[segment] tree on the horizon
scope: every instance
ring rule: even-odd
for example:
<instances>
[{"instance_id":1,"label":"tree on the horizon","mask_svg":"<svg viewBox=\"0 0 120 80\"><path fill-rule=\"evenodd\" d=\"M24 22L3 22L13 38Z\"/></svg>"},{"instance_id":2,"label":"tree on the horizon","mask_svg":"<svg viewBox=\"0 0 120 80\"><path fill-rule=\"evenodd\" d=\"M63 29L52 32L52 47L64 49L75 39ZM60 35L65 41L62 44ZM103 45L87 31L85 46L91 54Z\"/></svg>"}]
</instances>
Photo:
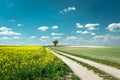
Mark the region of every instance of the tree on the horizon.
<instances>
[{"instance_id":1,"label":"tree on the horizon","mask_svg":"<svg viewBox=\"0 0 120 80\"><path fill-rule=\"evenodd\" d=\"M55 47L57 46L58 42L58 40L54 40L53 43Z\"/></svg>"}]
</instances>

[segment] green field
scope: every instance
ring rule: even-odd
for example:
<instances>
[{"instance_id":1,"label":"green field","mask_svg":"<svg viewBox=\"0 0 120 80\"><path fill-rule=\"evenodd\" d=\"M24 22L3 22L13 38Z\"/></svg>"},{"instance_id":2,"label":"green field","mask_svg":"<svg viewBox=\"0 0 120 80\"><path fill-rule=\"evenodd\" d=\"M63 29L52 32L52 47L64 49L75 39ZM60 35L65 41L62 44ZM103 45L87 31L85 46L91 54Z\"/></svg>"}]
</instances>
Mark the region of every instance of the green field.
<instances>
[{"instance_id":1,"label":"green field","mask_svg":"<svg viewBox=\"0 0 120 80\"><path fill-rule=\"evenodd\" d=\"M56 79L64 80L65 76L69 73L71 73L71 72L70 68L65 65L65 64L46 48L41 46L33 46L35 47L31 46L27 47L23 46L1 46L0 49L0 80L58 80Z\"/></svg>"},{"instance_id":2,"label":"green field","mask_svg":"<svg viewBox=\"0 0 120 80\"><path fill-rule=\"evenodd\" d=\"M115 67L120 68L120 47L113 47L109 48L111 47L107 48L108 47L104 48L96 48L82 47L51 47L54 49L62 51L67 53L70 54L84 58L98 62L109 65Z\"/></svg>"}]
</instances>

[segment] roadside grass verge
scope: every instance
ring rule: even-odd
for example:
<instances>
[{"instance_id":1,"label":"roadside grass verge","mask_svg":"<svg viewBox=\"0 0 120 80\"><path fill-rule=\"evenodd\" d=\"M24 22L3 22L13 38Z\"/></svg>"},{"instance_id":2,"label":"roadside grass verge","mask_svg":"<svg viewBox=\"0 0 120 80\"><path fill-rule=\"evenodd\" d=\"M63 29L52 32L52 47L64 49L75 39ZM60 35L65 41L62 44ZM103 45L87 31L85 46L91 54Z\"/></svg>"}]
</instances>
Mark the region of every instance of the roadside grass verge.
<instances>
[{"instance_id":1,"label":"roadside grass verge","mask_svg":"<svg viewBox=\"0 0 120 80\"><path fill-rule=\"evenodd\" d=\"M55 49L57 48L50 48L56 50L69 54L79 57L93 61L104 64L110 66L115 67L119 69L120 69L120 64L115 62L110 61L101 59L91 57L80 54L75 53L74 55L74 51L72 54L72 52L68 52L63 50L58 49L60 48ZM113 52L113 54L114 54L114 53ZM112 57L111 56L111 58L112 58Z\"/></svg>"},{"instance_id":2,"label":"roadside grass verge","mask_svg":"<svg viewBox=\"0 0 120 80\"><path fill-rule=\"evenodd\" d=\"M103 78L103 80L120 80L118 79L117 78L112 76L108 74L103 71L102 71L97 68L95 68L95 67L83 62L77 60L67 56L58 52L54 50L53 51L68 58L80 64L85 67L87 67L87 69L91 70L95 73L99 75L99 76Z\"/></svg>"}]
</instances>

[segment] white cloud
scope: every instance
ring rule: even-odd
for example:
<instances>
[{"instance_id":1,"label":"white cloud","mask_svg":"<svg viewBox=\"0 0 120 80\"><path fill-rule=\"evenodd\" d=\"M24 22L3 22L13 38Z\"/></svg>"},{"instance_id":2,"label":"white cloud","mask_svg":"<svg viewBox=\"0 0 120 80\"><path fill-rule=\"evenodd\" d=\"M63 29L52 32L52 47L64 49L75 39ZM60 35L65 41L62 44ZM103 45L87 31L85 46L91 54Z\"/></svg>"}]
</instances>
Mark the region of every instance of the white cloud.
<instances>
[{"instance_id":1,"label":"white cloud","mask_svg":"<svg viewBox=\"0 0 120 80\"><path fill-rule=\"evenodd\" d=\"M47 43L47 40L43 39L40 39L41 42L46 43Z\"/></svg>"},{"instance_id":2,"label":"white cloud","mask_svg":"<svg viewBox=\"0 0 120 80\"><path fill-rule=\"evenodd\" d=\"M41 36L41 39L48 39L50 37L48 36Z\"/></svg>"},{"instance_id":3,"label":"white cloud","mask_svg":"<svg viewBox=\"0 0 120 80\"><path fill-rule=\"evenodd\" d=\"M66 41L70 40L74 40L79 39L75 36L68 36L67 38L66 36Z\"/></svg>"},{"instance_id":4,"label":"white cloud","mask_svg":"<svg viewBox=\"0 0 120 80\"><path fill-rule=\"evenodd\" d=\"M2 37L1 40L10 40L12 38L6 37Z\"/></svg>"},{"instance_id":5,"label":"white cloud","mask_svg":"<svg viewBox=\"0 0 120 80\"><path fill-rule=\"evenodd\" d=\"M17 26L22 27L20 26L24 26L21 24L17 24Z\"/></svg>"},{"instance_id":6,"label":"white cloud","mask_svg":"<svg viewBox=\"0 0 120 80\"><path fill-rule=\"evenodd\" d=\"M30 36L31 39L35 39L37 37L35 36Z\"/></svg>"},{"instance_id":7,"label":"white cloud","mask_svg":"<svg viewBox=\"0 0 120 80\"><path fill-rule=\"evenodd\" d=\"M41 36L40 39L41 42L46 43L48 42L49 36Z\"/></svg>"},{"instance_id":8,"label":"white cloud","mask_svg":"<svg viewBox=\"0 0 120 80\"><path fill-rule=\"evenodd\" d=\"M116 36L108 35L101 35L97 36L94 36L94 39L101 40L105 41L103 42L108 42L112 40L120 40L120 36Z\"/></svg>"},{"instance_id":9,"label":"white cloud","mask_svg":"<svg viewBox=\"0 0 120 80\"><path fill-rule=\"evenodd\" d=\"M21 33L14 32L12 31L2 31L1 33L0 31L0 35L21 35Z\"/></svg>"},{"instance_id":10,"label":"white cloud","mask_svg":"<svg viewBox=\"0 0 120 80\"><path fill-rule=\"evenodd\" d=\"M83 34L89 34L91 32L85 31L76 31L76 33Z\"/></svg>"},{"instance_id":11,"label":"white cloud","mask_svg":"<svg viewBox=\"0 0 120 80\"><path fill-rule=\"evenodd\" d=\"M101 36L94 36L95 39L103 38L107 36L99 35Z\"/></svg>"},{"instance_id":12,"label":"white cloud","mask_svg":"<svg viewBox=\"0 0 120 80\"><path fill-rule=\"evenodd\" d=\"M87 24L84 26L88 28L88 30L92 30L99 29L94 27L101 25L98 23L94 24Z\"/></svg>"},{"instance_id":13,"label":"white cloud","mask_svg":"<svg viewBox=\"0 0 120 80\"><path fill-rule=\"evenodd\" d=\"M64 14L64 12L62 11L59 12L62 14Z\"/></svg>"},{"instance_id":14,"label":"white cloud","mask_svg":"<svg viewBox=\"0 0 120 80\"><path fill-rule=\"evenodd\" d=\"M68 11L74 10L73 11L77 9L73 6L74 7L68 7Z\"/></svg>"},{"instance_id":15,"label":"white cloud","mask_svg":"<svg viewBox=\"0 0 120 80\"><path fill-rule=\"evenodd\" d=\"M20 37L18 36L14 36L13 39L20 39Z\"/></svg>"},{"instance_id":16,"label":"white cloud","mask_svg":"<svg viewBox=\"0 0 120 80\"><path fill-rule=\"evenodd\" d=\"M53 37L53 39L61 39L63 37Z\"/></svg>"},{"instance_id":17,"label":"white cloud","mask_svg":"<svg viewBox=\"0 0 120 80\"><path fill-rule=\"evenodd\" d=\"M76 31L76 33L81 34L89 34L93 36L97 34L92 32L86 31Z\"/></svg>"},{"instance_id":18,"label":"white cloud","mask_svg":"<svg viewBox=\"0 0 120 80\"><path fill-rule=\"evenodd\" d=\"M79 23L76 23L76 27L79 28L83 28L84 26Z\"/></svg>"},{"instance_id":19,"label":"white cloud","mask_svg":"<svg viewBox=\"0 0 120 80\"><path fill-rule=\"evenodd\" d=\"M92 36L93 34L93 36L97 34L95 33L91 33Z\"/></svg>"},{"instance_id":20,"label":"white cloud","mask_svg":"<svg viewBox=\"0 0 120 80\"><path fill-rule=\"evenodd\" d=\"M21 33L15 32L11 30L13 29L5 27L1 27L0 30L0 32L1 30L0 35L21 35Z\"/></svg>"},{"instance_id":21,"label":"white cloud","mask_svg":"<svg viewBox=\"0 0 120 80\"><path fill-rule=\"evenodd\" d=\"M107 29L111 32L116 32L120 31L120 23L111 23L113 24L109 24L107 28L105 29Z\"/></svg>"},{"instance_id":22,"label":"white cloud","mask_svg":"<svg viewBox=\"0 0 120 80\"><path fill-rule=\"evenodd\" d=\"M43 27L39 27L38 30L45 31L49 28L46 26L41 26Z\"/></svg>"},{"instance_id":23,"label":"white cloud","mask_svg":"<svg viewBox=\"0 0 120 80\"><path fill-rule=\"evenodd\" d=\"M76 9L74 6L73 7L69 7L64 9L61 11L59 12L62 14L63 14L70 11L75 11Z\"/></svg>"},{"instance_id":24,"label":"white cloud","mask_svg":"<svg viewBox=\"0 0 120 80\"><path fill-rule=\"evenodd\" d=\"M63 33L51 33L52 36L59 36L63 35Z\"/></svg>"},{"instance_id":25,"label":"white cloud","mask_svg":"<svg viewBox=\"0 0 120 80\"><path fill-rule=\"evenodd\" d=\"M13 29L5 27L0 27L0 31L8 31Z\"/></svg>"},{"instance_id":26,"label":"white cloud","mask_svg":"<svg viewBox=\"0 0 120 80\"><path fill-rule=\"evenodd\" d=\"M57 29L59 27L57 26L53 26L52 29Z\"/></svg>"},{"instance_id":27,"label":"white cloud","mask_svg":"<svg viewBox=\"0 0 120 80\"><path fill-rule=\"evenodd\" d=\"M10 20L7 21L11 22L15 22L17 20L12 20L14 19Z\"/></svg>"}]
</instances>

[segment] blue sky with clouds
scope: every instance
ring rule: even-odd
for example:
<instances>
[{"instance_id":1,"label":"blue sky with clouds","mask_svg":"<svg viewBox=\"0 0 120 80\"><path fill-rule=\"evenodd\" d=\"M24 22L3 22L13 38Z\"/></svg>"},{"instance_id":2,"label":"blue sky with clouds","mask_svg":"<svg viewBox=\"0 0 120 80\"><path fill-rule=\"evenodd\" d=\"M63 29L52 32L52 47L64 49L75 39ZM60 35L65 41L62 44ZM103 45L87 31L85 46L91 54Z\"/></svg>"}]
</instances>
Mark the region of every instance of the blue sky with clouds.
<instances>
[{"instance_id":1,"label":"blue sky with clouds","mask_svg":"<svg viewBox=\"0 0 120 80\"><path fill-rule=\"evenodd\" d=\"M0 44L3 45L51 45L54 39L58 39L59 40L59 44L64 45L105 45L120 46L120 0L0 0Z\"/></svg>"}]
</instances>

